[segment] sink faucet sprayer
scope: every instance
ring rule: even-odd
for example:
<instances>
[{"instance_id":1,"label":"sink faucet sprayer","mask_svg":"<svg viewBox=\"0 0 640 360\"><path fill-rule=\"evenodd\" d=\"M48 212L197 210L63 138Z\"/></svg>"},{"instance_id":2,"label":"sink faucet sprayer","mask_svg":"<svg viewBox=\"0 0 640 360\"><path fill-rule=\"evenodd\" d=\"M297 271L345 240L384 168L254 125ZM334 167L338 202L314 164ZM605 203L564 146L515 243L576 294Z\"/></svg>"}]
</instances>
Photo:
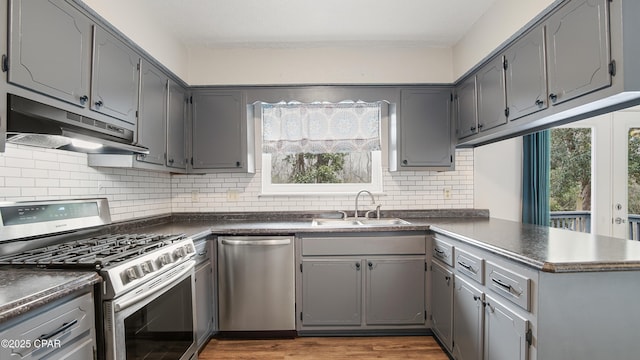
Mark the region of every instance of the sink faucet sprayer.
<instances>
[{"instance_id":1,"label":"sink faucet sprayer","mask_svg":"<svg viewBox=\"0 0 640 360\"><path fill-rule=\"evenodd\" d=\"M362 193L366 193L370 195L372 205L375 205L375 199L371 192L367 190L362 190L357 193L355 200L355 209L354 216L356 220L358 217L358 204L359 198ZM380 216L380 206L379 204L376 208L378 219Z\"/></svg>"}]
</instances>

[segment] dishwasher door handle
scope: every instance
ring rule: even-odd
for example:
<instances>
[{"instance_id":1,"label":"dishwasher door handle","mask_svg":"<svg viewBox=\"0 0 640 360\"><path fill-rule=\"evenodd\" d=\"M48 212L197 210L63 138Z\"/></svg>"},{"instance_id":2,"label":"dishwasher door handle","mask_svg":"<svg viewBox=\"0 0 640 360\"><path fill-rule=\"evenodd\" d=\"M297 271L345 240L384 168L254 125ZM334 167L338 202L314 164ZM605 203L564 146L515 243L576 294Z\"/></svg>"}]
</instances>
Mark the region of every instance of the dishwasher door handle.
<instances>
[{"instance_id":1,"label":"dishwasher door handle","mask_svg":"<svg viewBox=\"0 0 640 360\"><path fill-rule=\"evenodd\" d=\"M291 239L283 239L261 240L248 240L222 239L221 241L223 245L240 246L269 246L288 245L291 243Z\"/></svg>"}]
</instances>

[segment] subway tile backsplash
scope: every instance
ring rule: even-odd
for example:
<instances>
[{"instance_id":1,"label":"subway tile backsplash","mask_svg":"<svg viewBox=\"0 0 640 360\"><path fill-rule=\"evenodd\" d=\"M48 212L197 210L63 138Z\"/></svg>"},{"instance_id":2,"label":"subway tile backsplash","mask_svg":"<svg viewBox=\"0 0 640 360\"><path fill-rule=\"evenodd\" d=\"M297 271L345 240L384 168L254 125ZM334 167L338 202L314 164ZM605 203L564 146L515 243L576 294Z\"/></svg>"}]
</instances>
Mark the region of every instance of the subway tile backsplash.
<instances>
[{"instance_id":1,"label":"subway tile backsplash","mask_svg":"<svg viewBox=\"0 0 640 360\"><path fill-rule=\"evenodd\" d=\"M7 144L6 153L0 153L0 201L25 201L30 200L105 197L109 200L113 221L119 221L134 218L178 212L285 211L324 210L352 210L355 194L343 195L260 196L260 174L238 174L178 175L142 170L111 168L94 168L87 166L86 154L58 150L42 149L11 144ZM456 151L456 170L447 172L415 171L406 171L391 173L384 171L384 195L375 196L384 209L430 209L473 208L473 151L468 148ZM451 189L451 199L445 199L444 187Z\"/></svg>"},{"instance_id":2,"label":"subway tile backsplash","mask_svg":"<svg viewBox=\"0 0 640 360\"><path fill-rule=\"evenodd\" d=\"M255 174L240 174L172 175L172 212L195 212L278 211L333 210L351 210L354 206L354 194L342 195L290 195L274 196L270 195L260 196L261 176L259 172ZM406 171L391 173L384 170L384 195L376 195L376 201L382 204L382 209L432 209L473 208L473 150L469 149L456 150L456 170L446 172L424 171ZM451 188L451 199L445 199L444 188Z\"/></svg>"},{"instance_id":3,"label":"subway tile backsplash","mask_svg":"<svg viewBox=\"0 0 640 360\"><path fill-rule=\"evenodd\" d=\"M35 148L11 144L7 144L6 153L0 153L0 201L21 201L55 199L68 199L98 197L106 197L109 201L113 222L139 217L171 213L171 179L169 174L141 170L106 168L94 168L87 166L87 155L67 151Z\"/></svg>"}]
</instances>

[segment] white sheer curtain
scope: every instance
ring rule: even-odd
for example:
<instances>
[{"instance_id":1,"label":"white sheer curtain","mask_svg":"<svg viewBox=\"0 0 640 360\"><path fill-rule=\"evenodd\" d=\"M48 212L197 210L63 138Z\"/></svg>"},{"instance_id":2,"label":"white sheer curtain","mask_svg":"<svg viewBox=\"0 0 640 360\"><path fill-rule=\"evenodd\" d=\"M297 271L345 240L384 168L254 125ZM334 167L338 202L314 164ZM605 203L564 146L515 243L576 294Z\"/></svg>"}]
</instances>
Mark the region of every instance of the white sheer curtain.
<instances>
[{"instance_id":1,"label":"white sheer curtain","mask_svg":"<svg viewBox=\"0 0 640 360\"><path fill-rule=\"evenodd\" d=\"M304 103L281 102L274 104L262 103L262 111L263 153L327 153L380 150L381 104L376 102Z\"/></svg>"}]
</instances>

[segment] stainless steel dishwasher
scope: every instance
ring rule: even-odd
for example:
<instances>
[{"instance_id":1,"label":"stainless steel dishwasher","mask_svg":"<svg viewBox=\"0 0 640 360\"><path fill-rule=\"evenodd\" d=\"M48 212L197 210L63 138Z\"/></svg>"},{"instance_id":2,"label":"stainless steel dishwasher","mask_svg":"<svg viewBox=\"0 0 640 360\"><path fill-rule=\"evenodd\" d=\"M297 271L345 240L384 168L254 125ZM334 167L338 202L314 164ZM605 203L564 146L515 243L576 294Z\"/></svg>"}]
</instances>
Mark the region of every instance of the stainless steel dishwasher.
<instances>
[{"instance_id":1,"label":"stainless steel dishwasher","mask_svg":"<svg viewBox=\"0 0 640 360\"><path fill-rule=\"evenodd\" d=\"M295 336L295 302L294 241L293 237L275 236L271 237L254 236L217 238L218 251L219 330L221 336Z\"/></svg>"}]
</instances>

